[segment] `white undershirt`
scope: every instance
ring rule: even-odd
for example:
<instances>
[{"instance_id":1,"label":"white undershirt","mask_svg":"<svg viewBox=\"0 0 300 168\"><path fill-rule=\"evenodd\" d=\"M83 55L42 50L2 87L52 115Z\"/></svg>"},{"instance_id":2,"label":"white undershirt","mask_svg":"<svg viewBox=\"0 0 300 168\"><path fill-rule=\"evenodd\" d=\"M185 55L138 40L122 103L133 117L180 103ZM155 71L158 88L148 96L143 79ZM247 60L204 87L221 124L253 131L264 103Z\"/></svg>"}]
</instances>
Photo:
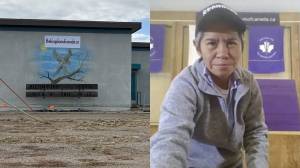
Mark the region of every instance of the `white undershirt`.
<instances>
[{"instance_id":1,"label":"white undershirt","mask_svg":"<svg viewBox=\"0 0 300 168\"><path fill-rule=\"evenodd\" d=\"M229 89L223 89L221 88L217 85L214 86L216 87L218 91L226 101L227 98L229 93Z\"/></svg>"}]
</instances>

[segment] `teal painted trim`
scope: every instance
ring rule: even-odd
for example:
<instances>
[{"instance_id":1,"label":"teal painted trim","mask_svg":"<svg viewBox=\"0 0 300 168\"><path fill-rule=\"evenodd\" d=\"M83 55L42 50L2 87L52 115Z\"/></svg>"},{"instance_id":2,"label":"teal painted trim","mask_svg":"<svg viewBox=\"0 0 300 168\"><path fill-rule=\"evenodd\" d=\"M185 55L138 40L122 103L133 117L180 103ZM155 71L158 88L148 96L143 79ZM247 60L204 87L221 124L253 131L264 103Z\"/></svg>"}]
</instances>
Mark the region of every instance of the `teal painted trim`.
<instances>
[{"instance_id":1,"label":"teal painted trim","mask_svg":"<svg viewBox=\"0 0 300 168\"><path fill-rule=\"evenodd\" d=\"M150 49L148 48L136 48L132 47L132 50L135 51L150 51Z\"/></svg>"},{"instance_id":2,"label":"teal painted trim","mask_svg":"<svg viewBox=\"0 0 300 168\"><path fill-rule=\"evenodd\" d=\"M131 64L131 69L133 70L137 70L141 69L141 64Z\"/></svg>"},{"instance_id":3,"label":"teal painted trim","mask_svg":"<svg viewBox=\"0 0 300 168\"><path fill-rule=\"evenodd\" d=\"M136 93L137 87L136 82L137 84L136 78L136 74L137 73L133 72L131 74L131 100L135 100L134 101L136 100Z\"/></svg>"}]
</instances>

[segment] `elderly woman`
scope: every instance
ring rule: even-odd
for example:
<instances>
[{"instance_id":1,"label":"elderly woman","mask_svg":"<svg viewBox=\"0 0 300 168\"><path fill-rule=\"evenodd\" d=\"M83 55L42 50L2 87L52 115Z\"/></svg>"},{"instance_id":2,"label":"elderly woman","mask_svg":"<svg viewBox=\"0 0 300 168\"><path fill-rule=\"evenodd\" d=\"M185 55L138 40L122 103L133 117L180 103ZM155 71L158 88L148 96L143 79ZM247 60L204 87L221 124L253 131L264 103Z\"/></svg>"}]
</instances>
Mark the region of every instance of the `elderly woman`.
<instances>
[{"instance_id":1,"label":"elderly woman","mask_svg":"<svg viewBox=\"0 0 300 168\"><path fill-rule=\"evenodd\" d=\"M239 67L239 62L242 56L243 44L242 37L246 28L245 24L237 15L233 10L220 3L209 6L202 11L196 21L196 28L194 44L200 57L193 65L186 68L174 79L166 95L161 108L161 113L158 132L151 138L150 161L151 168L217 168L221 167L236 168L242 167L242 149L246 154L246 161L249 168L264 168L268 167L268 156L267 127L265 123L262 107L262 100L260 91L256 81L251 73Z\"/></svg>"}]
</instances>

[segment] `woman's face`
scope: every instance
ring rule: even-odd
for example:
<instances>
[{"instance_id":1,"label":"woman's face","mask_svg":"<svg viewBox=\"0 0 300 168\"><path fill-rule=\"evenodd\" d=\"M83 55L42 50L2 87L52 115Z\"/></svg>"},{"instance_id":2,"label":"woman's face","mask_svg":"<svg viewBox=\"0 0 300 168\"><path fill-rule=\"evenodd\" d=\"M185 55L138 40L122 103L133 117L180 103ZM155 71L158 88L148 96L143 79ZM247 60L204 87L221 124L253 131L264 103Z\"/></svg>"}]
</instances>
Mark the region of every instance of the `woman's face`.
<instances>
[{"instance_id":1,"label":"woman's face","mask_svg":"<svg viewBox=\"0 0 300 168\"><path fill-rule=\"evenodd\" d=\"M202 57L205 64L212 75L220 80L227 80L236 68L242 55L242 43L240 38L237 32L231 31L220 31L216 32L212 31L212 32L209 31L202 34L202 39L197 47L197 51Z\"/></svg>"}]
</instances>

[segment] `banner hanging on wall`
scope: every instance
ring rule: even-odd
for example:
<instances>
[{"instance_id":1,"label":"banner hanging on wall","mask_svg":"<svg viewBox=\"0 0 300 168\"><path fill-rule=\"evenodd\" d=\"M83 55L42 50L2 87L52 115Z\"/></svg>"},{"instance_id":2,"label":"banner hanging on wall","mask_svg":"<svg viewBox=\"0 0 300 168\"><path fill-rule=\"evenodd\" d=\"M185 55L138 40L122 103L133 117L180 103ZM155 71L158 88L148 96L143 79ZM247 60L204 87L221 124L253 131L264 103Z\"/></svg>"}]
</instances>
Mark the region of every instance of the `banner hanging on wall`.
<instances>
[{"instance_id":1,"label":"banner hanging on wall","mask_svg":"<svg viewBox=\"0 0 300 168\"><path fill-rule=\"evenodd\" d=\"M284 68L283 45L283 28L280 26L250 26L249 31L249 70L254 73L273 73L284 72Z\"/></svg>"},{"instance_id":2,"label":"banner hanging on wall","mask_svg":"<svg viewBox=\"0 0 300 168\"><path fill-rule=\"evenodd\" d=\"M156 72L160 72L162 69L163 65L164 47L165 33L165 29L164 25L151 24L150 31L150 71L151 73Z\"/></svg>"}]
</instances>

